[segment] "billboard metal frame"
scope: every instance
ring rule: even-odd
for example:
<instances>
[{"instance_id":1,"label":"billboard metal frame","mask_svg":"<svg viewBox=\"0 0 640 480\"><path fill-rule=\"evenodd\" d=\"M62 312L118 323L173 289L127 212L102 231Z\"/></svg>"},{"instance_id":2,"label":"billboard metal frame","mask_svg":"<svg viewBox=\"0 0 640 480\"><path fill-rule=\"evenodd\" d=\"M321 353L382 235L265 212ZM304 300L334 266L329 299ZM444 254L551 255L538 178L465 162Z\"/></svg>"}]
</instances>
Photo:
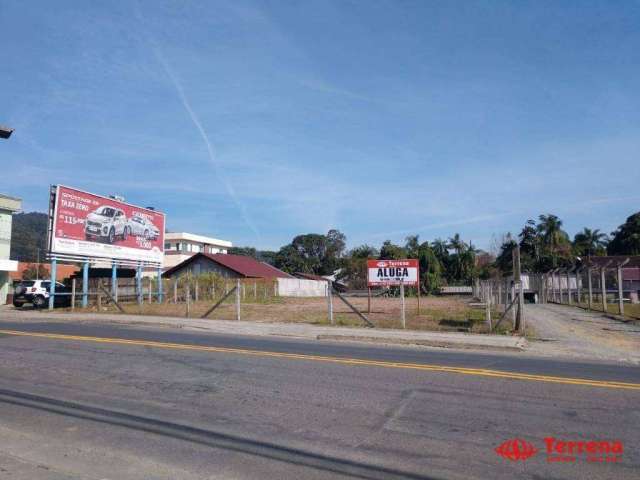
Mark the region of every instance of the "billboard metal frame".
<instances>
[{"instance_id":1,"label":"billboard metal frame","mask_svg":"<svg viewBox=\"0 0 640 480\"><path fill-rule=\"evenodd\" d=\"M118 200L64 185L50 185L47 240L47 256L51 262L51 289L49 297L49 310L53 309L55 295L56 269L58 261L82 264L82 306L86 307L88 303L88 289L89 267L109 263L112 269L112 288L114 297L117 297L117 269L122 267L135 268L136 272L136 283L137 289L141 289L142 268L157 268L158 284L158 302L162 302L163 296L161 279L163 262L117 258L106 256L59 253L52 251L56 221L56 215L57 195L60 187L65 187L79 192L117 202L136 208L143 208ZM163 212L154 212L160 214L164 216ZM164 244L162 250L164 257ZM139 302L142 297L138 296ZM163 228L167 227L165 222Z\"/></svg>"}]
</instances>

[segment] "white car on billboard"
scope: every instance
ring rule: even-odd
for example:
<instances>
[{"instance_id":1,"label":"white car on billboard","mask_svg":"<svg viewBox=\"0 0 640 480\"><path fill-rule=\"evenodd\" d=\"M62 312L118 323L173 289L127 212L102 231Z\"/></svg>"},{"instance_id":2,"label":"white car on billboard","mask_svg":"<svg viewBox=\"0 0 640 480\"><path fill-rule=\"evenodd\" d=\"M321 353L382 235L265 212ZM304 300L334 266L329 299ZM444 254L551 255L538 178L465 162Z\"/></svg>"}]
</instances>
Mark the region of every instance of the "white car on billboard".
<instances>
[{"instance_id":1,"label":"white car on billboard","mask_svg":"<svg viewBox=\"0 0 640 480\"><path fill-rule=\"evenodd\" d=\"M85 235L88 240L105 240L111 244L119 237L125 240L131 232L131 230L125 214L123 210L106 205L99 207L88 215L85 222Z\"/></svg>"},{"instance_id":2,"label":"white car on billboard","mask_svg":"<svg viewBox=\"0 0 640 480\"><path fill-rule=\"evenodd\" d=\"M128 223L129 229L129 233L136 236L141 236L148 240L154 240L158 238L160 234L159 229L149 220L145 217L141 216L134 216L130 218Z\"/></svg>"}]
</instances>

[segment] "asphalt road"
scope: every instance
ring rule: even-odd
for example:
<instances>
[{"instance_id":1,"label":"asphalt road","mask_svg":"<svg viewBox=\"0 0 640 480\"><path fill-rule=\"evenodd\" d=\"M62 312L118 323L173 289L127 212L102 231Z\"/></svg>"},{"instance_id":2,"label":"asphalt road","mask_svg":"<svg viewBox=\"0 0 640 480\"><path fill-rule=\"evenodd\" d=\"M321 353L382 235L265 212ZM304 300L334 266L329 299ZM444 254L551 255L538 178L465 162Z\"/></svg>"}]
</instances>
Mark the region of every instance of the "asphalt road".
<instances>
[{"instance_id":1,"label":"asphalt road","mask_svg":"<svg viewBox=\"0 0 640 480\"><path fill-rule=\"evenodd\" d=\"M165 329L159 330L81 324L0 322L0 407L0 478L176 479L225 478L239 479L386 478L428 479L433 478L640 478L640 368L629 366L567 362L521 356L299 341L291 339L222 336ZM579 453L573 462L548 462L544 437L568 441L621 440L625 450L616 462L594 462ZM494 449L512 437L526 440L540 451L528 460L514 462L497 455Z\"/></svg>"}]
</instances>

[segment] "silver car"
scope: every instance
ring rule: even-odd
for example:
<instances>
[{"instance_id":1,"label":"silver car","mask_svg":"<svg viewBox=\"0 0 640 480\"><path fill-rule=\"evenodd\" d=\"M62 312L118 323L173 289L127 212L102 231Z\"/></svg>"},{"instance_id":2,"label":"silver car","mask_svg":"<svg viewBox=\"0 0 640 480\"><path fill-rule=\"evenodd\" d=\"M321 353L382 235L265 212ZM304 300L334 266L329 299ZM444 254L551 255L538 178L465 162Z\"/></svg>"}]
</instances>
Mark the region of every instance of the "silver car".
<instances>
[{"instance_id":1,"label":"silver car","mask_svg":"<svg viewBox=\"0 0 640 480\"><path fill-rule=\"evenodd\" d=\"M126 216L122 210L111 206L104 205L99 207L88 215L85 222L85 235L88 240L99 239L105 239L111 244L115 242L116 237L121 237L124 241L130 232Z\"/></svg>"},{"instance_id":2,"label":"silver car","mask_svg":"<svg viewBox=\"0 0 640 480\"><path fill-rule=\"evenodd\" d=\"M135 216L130 219L128 223L129 231L132 235L138 236L142 236L146 239L151 240L156 240L159 236L159 230L151 221L144 217L139 216Z\"/></svg>"}]
</instances>

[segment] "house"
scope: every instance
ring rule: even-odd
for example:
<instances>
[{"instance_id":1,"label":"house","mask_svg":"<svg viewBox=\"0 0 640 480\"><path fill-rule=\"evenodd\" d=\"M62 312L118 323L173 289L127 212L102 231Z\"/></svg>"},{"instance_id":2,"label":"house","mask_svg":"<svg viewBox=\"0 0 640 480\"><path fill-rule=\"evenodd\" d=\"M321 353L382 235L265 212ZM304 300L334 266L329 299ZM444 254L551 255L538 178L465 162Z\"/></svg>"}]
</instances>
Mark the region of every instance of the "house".
<instances>
[{"instance_id":1,"label":"house","mask_svg":"<svg viewBox=\"0 0 640 480\"><path fill-rule=\"evenodd\" d=\"M228 248L232 247L232 242L195 234L183 232L165 232L165 245L164 268L169 269L183 262L198 253L213 254L227 254Z\"/></svg>"},{"instance_id":2,"label":"house","mask_svg":"<svg viewBox=\"0 0 640 480\"><path fill-rule=\"evenodd\" d=\"M211 272L219 274L224 277L229 278L265 278L269 279L284 278L296 278L268 264L247 256L218 253L217 254L203 253L195 253L182 262L167 270L163 273L163 277L168 278L173 278L190 273L194 275Z\"/></svg>"},{"instance_id":3,"label":"house","mask_svg":"<svg viewBox=\"0 0 640 480\"><path fill-rule=\"evenodd\" d=\"M40 271L40 278L50 279L50 263L22 262L18 262L18 266L16 271L10 273L11 281L22 280L26 270L31 269L35 272ZM71 265L58 263L56 269L56 280L62 282L66 279L72 277L80 268L76 265Z\"/></svg>"},{"instance_id":4,"label":"house","mask_svg":"<svg viewBox=\"0 0 640 480\"><path fill-rule=\"evenodd\" d=\"M22 209L22 203L21 199L16 198L0 194L0 305L6 303L10 288L10 273L18 271L18 262L10 259L10 250L12 231L12 214Z\"/></svg>"}]
</instances>

